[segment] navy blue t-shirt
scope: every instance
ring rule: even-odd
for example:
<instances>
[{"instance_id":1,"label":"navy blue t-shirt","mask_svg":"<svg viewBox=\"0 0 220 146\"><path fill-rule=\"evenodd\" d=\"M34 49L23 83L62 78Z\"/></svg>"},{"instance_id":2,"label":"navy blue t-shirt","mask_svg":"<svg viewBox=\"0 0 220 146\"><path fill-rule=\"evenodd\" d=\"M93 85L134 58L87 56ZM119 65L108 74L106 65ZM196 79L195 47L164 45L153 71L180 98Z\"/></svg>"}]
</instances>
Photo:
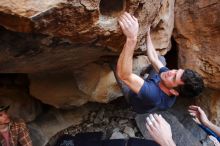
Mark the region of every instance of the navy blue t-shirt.
<instances>
[{"instance_id":1,"label":"navy blue t-shirt","mask_svg":"<svg viewBox=\"0 0 220 146\"><path fill-rule=\"evenodd\" d=\"M143 85L140 90L138 94L134 93L133 91L129 90L129 101L134 111L141 114L144 113L153 111L157 109L162 110L164 110L171 107L175 102L176 98L175 96L169 96L162 91L159 86L159 83L161 79L159 75L163 72L165 72L169 70L167 67L163 67L161 68L160 69L159 74L156 73L150 77L151 78L145 80Z\"/></svg>"}]
</instances>

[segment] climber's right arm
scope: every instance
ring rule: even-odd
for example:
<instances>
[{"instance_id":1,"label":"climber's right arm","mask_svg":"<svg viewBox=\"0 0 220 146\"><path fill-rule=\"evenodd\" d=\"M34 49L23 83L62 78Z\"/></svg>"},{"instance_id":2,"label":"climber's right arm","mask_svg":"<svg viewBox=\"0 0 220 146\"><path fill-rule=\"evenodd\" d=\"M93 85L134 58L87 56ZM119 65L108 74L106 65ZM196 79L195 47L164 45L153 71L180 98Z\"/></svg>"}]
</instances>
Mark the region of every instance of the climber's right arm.
<instances>
[{"instance_id":1,"label":"climber's right arm","mask_svg":"<svg viewBox=\"0 0 220 146\"><path fill-rule=\"evenodd\" d=\"M147 49L147 53L149 60L156 71L159 72L160 68L163 67L164 67L164 66L160 60L159 61L158 55L153 45L150 34L150 28L148 28L148 31L146 37Z\"/></svg>"}]
</instances>

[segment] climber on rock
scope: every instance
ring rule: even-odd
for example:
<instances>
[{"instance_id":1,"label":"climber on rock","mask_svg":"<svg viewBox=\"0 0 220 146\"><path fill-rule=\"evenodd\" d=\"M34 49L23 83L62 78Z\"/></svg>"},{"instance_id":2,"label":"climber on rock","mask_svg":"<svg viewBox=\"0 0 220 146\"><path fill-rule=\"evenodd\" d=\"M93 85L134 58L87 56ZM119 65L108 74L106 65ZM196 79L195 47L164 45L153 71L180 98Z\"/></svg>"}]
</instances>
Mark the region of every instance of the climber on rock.
<instances>
[{"instance_id":1,"label":"climber on rock","mask_svg":"<svg viewBox=\"0 0 220 146\"><path fill-rule=\"evenodd\" d=\"M146 38L147 48L147 54L150 62L153 67L149 74L148 79L143 79L139 76L133 73L132 72L132 66L134 50L136 45L139 28L138 19L126 12L119 17L118 21L124 34L126 37L126 41L124 45L123 49L119 57L115 74L116 79L123 92L124 96L128 98L130 103L134 110L138 113L144 113L153 111L158 109L160 110L164 110L171 107L174 103L176 99L176 96L183 95L187 97L194 97L200 94L204 87L203 81L199 74L189 69L175 69L169 70L162 62L163 57L159 57L152 43L150 33L150 27L148 30Z\"/></svg>"}]
</instances>

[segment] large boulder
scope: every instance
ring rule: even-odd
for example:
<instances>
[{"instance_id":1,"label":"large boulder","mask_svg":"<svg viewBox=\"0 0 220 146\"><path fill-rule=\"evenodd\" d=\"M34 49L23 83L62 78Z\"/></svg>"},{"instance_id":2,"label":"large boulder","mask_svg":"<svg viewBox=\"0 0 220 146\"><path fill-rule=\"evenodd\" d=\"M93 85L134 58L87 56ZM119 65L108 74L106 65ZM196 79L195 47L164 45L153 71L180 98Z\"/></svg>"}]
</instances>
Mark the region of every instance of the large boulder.
<instances>
[{"instance_id":1,"label":"large boulder","mask_svg":"<svg viewBox=\"0 0 220 146\"><path fill-rule=\"evenodd\" d=\"M65 109L70 108L74 106L80 106L88 102L88 101L93 102L107 103L121 96L122 96L121 90L117 84L114 74L109 64L101 64L93 63L74 71L64 72L58 73L60 72L49 72L37 73L29 74L30 86L30 94L40 100L44 103L52 105L56 107ZM148 66L149 62L146 56L140 55L134 59L133 66L134 66L133 70L135 73L140 75L143 70Z\"/></svg>"},{"instance_id":2,"label":"large boulder","mask_svg":"<svg viewBox=\"0 0 220 146\"><path fill-rule=\"evenodd\" d=\"M9 30L23 33L14 33L1 29L1 47L0 45L1 55L0 66L1 72L21 72L30 73L48 70L58 70L71 67L76 69L100 59L100 56L113 56L118 55L125 41L125 38L117 22L117 18L122 12L127 11L137 17L139 21L140 27L138 38L138 43L137 48L144 50L146 49L145 42L145 35L148 27L151 25L156 29L152 31L152 36L156 48L160 50L167 51L166 49L170 47L170 39L173 28L174 14L174 0L157 0L153 1L137 0L116 0L110 1L106 0L72 1L57 0L53 1L49 0L42 2L31 0L6 1L2 0L0 3L0 25Z\"/></svg>"},{"instance_id":3,"label":"large boulder","mask_svg":"<svg viewBox=\"0 0 220 146\"><path fill-rule=\"evenodd\" d=\"M70 108L73 106L80 106L88 102L88 101L106 103L113 100L118 97L122 95L119 87L118 87L113 73L108 65L89 64L85 67L81 68L78 70L73 72L51 73L38 73L29 75L30 83L30 93L35 97L39 99L44 103L52 105L58 108Z\"/></svg>"}]
</instances>

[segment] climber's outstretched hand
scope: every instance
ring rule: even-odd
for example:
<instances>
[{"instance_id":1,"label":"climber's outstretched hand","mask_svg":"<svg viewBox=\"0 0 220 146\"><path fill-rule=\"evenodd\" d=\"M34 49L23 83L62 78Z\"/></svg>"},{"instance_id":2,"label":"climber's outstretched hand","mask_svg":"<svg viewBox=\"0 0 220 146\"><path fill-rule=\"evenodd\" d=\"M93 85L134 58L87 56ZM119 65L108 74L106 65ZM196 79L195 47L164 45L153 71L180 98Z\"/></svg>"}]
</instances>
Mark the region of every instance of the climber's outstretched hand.
<instances>
[{"instance_id":1,"label":"climber's outstretched hand","mask_svg":"<svg viewBox=\"0 0 220 146\"><path fill-rule=\"evenodd\" d=\"M124 34L127 38L128 39L137 39L138 34L139 26L137 18L134 18L136 17L130 15L129 13L125 12L119 17L118 21L121 27Z\"/></svg>"}]
</instances>

